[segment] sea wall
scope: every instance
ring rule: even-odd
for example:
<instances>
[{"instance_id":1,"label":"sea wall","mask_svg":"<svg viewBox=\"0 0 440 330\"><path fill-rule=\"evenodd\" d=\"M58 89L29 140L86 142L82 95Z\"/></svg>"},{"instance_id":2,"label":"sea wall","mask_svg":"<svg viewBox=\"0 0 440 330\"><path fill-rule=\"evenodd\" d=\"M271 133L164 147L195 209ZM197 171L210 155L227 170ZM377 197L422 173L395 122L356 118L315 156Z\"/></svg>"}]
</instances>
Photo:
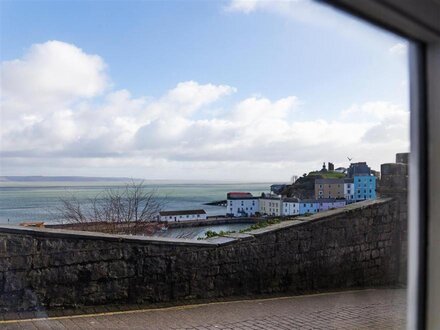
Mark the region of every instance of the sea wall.
<instances>
[{"instance_id":1,"label":"sea wall","mask_svg":"<svg viewBox=\"0 0 440 330\"><path fill-rule=\"evenodd\" d=\"M398 200L389 198L352 204L344 208L284 222L245 234L239 234L203 241L114 235L54 229L0 226L0 310L9 311L59 308L101 304L149 303L229 296L287 292L294 294L339 289L383 286L399 284L402 261L400 234L401 227Z\"/></svg>"}]
</instances>

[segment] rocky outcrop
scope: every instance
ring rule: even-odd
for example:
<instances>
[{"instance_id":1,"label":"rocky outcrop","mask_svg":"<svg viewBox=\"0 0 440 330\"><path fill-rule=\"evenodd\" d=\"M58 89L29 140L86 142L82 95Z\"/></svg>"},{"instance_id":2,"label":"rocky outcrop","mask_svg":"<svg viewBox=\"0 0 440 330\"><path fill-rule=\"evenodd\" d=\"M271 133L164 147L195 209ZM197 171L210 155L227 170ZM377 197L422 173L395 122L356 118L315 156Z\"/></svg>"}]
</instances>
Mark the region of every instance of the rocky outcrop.
<instances>
[{"instance_id":1,"label":"rocky outcrop","mask_svg":"<svg viewBox=\"0 0 440 330\"><path fill-rule=\"evenodd\" d=\"M296 198L301 199L309 199L314 198L315 194L314 193L314 187L315 179L323 178L321 176L305 176L298 179L292 185L288 185L282 193L284 195L288 197Z\"/></svg>"}]
</instances>

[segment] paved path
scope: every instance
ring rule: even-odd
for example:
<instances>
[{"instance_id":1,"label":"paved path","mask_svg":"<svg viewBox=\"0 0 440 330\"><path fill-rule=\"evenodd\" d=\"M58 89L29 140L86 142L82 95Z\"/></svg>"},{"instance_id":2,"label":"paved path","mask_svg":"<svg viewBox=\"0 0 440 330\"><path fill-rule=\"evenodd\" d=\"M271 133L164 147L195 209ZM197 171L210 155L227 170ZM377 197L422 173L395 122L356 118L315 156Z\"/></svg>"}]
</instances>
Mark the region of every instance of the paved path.
<instances>
[{"instance_id":1,"label":"paved path","mask_svg":"<svg viewBox=\"0 0 440 330\"><path fill-rule=\"evenodd\" d=\"M371 290L344 292L302 296L214 303L157 309L126 311L87 315L69 316L45 319L36 319L0 322L0 328L9 329L171 329L195 329L199 330L212 329L241 329L245 330L282 329L405 329L405 323L406 291L401 289L379 289Z\"/></svg>"}]
</instances>

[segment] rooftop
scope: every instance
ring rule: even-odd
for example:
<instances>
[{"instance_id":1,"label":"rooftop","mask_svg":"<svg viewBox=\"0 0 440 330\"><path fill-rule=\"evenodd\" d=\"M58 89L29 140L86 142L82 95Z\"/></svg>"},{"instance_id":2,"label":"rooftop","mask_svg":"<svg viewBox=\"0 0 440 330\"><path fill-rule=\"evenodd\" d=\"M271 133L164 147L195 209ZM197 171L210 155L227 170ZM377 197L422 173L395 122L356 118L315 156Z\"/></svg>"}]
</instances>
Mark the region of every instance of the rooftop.
<instances>
[{"instance_id":1,"label":"rooftop","mask_svg":"<svg viewBox=\"0 0 440 330\"><path fill-rule=\"evenodd\" d=\"M231 192L227 193L227 199L256 199L259 197L254 197L251 193L247 192Z\"/></svg>"},{"instance_id":2,"label":"rooftop","mask_svg":"<svg viewBox=\"0 0 440 330\"><path fill-rule=\"evenodd\" d=\"M321 198L317 200L317 202L322 203L328 203L341 202L345 202L345 199L328 198Z\"/></svg>"},{"instance_id":3,"label":"rooftop","mask_svg":"<svg viewBox=\"0 0 440 330\"><path fill-rule=\"evenodd\" d=\"M284 197L283 202L292 202L297 203L301 201L297 198L285 198Z\"/></svg>"},{"instance_id":4,"label":"rooftop","mask_svg":"<svg viewBox=\"0 0 440 330\"><path fill-rule=\"evenodd\" d=\"M168 211L163 211L159 212L160 216L168 216L181 215L185 215L202 214L206 214L205 210L201 209L197 209L195 210L186 210Z\"/></svg>"}]
</instances>

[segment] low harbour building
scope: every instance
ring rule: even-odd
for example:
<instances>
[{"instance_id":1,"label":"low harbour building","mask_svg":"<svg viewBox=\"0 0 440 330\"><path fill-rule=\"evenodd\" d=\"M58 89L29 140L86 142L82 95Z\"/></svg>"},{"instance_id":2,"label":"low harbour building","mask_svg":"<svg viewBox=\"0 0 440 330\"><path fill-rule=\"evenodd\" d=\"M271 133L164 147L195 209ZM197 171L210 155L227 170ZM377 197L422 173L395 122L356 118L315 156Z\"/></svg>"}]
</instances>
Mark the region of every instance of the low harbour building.
<instances>
[{"instance_id":1,"label":"low harbour building","mask_svg":"<svg viewBox=\"0 0 440 330\"><path fill-rule=\"evenodd\" d=\"M162 221L166 221L170 222L172 221L176 222L194 220L205 220L207 219L207 215L204 209L197 209L195 210L189 210L167 211L163 211L159 212L160 220Z\"/></svg>"}]
</instances>

